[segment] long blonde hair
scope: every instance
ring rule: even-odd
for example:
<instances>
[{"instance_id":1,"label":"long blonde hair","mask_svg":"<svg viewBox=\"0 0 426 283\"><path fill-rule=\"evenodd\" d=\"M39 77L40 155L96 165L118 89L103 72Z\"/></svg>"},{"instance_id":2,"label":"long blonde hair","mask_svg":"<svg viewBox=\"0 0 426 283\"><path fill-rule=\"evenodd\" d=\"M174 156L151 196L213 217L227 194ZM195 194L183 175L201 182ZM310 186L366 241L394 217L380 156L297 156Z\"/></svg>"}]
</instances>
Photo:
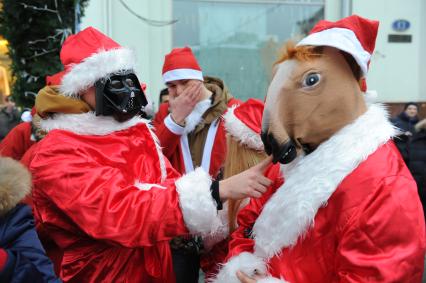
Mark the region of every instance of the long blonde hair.
<instances>
[{"instance_id":1,"label":"long blonde hair","mask_svg":"<svg viewBox=\"0 0 426 283\"><path fill-rule=\"evenodd\" d=\"M268 156L262 151L258 151L251 148L241 143L234 138L229 134L227 134L227 151L224 168L224 177L225 179L242 172L248 169L257 164L266 158ZM229 230L231 234L236 228L236 216L240 208L240 206L243 200L228 200L228 216Z\"/></svg>"}]
</instances>

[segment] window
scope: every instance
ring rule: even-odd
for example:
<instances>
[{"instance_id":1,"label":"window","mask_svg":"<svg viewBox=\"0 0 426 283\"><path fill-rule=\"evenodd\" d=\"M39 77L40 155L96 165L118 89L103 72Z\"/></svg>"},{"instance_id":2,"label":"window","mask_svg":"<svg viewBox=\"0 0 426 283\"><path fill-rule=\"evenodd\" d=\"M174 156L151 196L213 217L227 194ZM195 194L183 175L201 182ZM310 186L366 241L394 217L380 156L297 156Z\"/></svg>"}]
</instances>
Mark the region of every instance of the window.
<instances>
[{"instance_id":1,"label":"window","mask_svg":"<svg viewBox=\"0 0 426 283\"><path fill-rule=\"evenodd\" d=\"M193 50L205 75L220 77L230 89L234 97L244 100L250 97L263 99L270 81L272 64L276 59L278 50L284 42L291 38L299 38L308 32L316 22L324 17L324 1L307 0L291 1L259 1L247 0L233 1L219 0L215 1L191 0L173 0L173 18L178 20L173 29L173 47L180 47L189 45Z\"/></svg>"}]
</instances>

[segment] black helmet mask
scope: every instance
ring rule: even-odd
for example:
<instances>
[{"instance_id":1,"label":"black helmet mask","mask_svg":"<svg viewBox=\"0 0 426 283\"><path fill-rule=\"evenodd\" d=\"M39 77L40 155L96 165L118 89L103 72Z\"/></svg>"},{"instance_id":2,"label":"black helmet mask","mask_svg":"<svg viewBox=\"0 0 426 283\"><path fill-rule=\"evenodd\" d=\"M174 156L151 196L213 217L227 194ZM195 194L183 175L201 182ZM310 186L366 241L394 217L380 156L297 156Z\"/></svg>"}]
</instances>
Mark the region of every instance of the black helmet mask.
<instances>
[{"instance_id":1,"label":"black helmet mask","mask_svg":"<svg viewBox=\"0 0 426 283\"><path fill-rule=\"evenodd\" d=\"M131 69L110 74L108 78L99 79L95 84L96 90L96 115L113 116L115 120L122 122L126 121L135 116L144 112L144 108L147 104L147 100L136 75Z\"/></svg>"}]
</instances>

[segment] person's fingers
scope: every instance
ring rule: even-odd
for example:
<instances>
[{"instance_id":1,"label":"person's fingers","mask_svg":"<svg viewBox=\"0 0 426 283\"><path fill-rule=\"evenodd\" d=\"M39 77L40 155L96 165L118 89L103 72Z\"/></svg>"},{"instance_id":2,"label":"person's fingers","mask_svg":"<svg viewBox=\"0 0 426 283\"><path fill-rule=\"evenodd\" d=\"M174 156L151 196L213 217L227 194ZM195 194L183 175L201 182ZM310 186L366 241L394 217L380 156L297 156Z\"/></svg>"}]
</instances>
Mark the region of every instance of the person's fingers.
<instances>
[{"instance_id":1,"label":"person's fingers","mask_svg":"<svg viewBox=\"0 0 426 283\"><path fill-rule=\"evenodd\" d=\"M196 85L190 84L188 85L186 85L184 90L182 92L180 96L181 97L184 99L190 99L194 92L195 86Z\"/></svg>"},{"instance_id":2,"label":"person's fingers","mask_svg":"<svg viewBox=\"0 0 426 283\"><path fill-rule=\"evenodd\" d=\"M198 91L196 87L192 87L192 88L188 90L188 92L186 96L186 102L189 103L194 104L198 103L199 97Z\"/></svg>"},{"instance_id":3,"label":"person's fingers","mask_svg":"<svg viewBox=\"0 0 426 283\"><path fill-rule=\"evenodd\" d=\"M262 185L263 184L257 183L254 185L254 189L260 193L262 194L266 192L267 191L267 187Z\"/></svg>"},{"instance_id":4,"label":"person's fingers","mask_svg":"<svg viewBox=\"0 0 426 283\"><path fill-rule=\"evenodd\" d=\"M263 194L254 189L253 189L248 193L249 197L258 198L260 198L262 195Z\"/></svg>"},{"instance_id":5,"label":"person's fingers","mask_svg":"<svg viewBox=\"0 0 426 283\"><path fill-rule=\"evenodd\" d=\"M257 181L262 185L266 187L268 187L272 184L272 180L271 180L268 178L262 175L258 177Z\"/></svg>"},{"instance_id":6,"label":"person's fingers","mask_svg":"<svg viewBox=\"0 0 426 283\"><path fill-rule=\"evenodd\" d=\"M237 277L240 281L242 283L256 283L256 280L253 279L242 272L241 271L237 271L236 276L237 274Z\"/></svg>"},{"instance_id":7,"label":"person's fingers","mask_svg":"<svg viewBox=\"0 0 426 283\"><path fill-rule=\"evenodd\" d=\"M271 155L253 167L256 170L260 172L264 173L264 172L268 167L271 164L273 156Z\"/></svg>"},{"instance_id":8,"label":"person's fingers","mask_svg":"<svg viewBox=\"0 0 426 283\"><path fill-rule=\"evenodd\" d=\"M202 85L200 84L197 85L196 84L193 90L193 94L192 98L198 101L200 98L202 94Z\"/></svg>"}]
</instances>

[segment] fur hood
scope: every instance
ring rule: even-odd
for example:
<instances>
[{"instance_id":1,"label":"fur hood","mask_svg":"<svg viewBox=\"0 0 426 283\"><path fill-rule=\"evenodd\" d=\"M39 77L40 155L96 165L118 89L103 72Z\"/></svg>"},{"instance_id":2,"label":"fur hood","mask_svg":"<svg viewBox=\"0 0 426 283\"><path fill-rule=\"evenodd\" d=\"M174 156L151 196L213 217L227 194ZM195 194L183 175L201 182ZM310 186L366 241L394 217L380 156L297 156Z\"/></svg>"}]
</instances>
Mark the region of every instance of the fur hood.
<instances>
[{"instance_id":1,"label":"fur hood","mask_svg":"<svg viewBox=\"0 0 426 283\"><path fill-rule=\"evenodd\" d=\"M415 128L416 132L419 132L423 130L426 130L426 119L424 119L420 121L415 125Z\"/></svg>"},{"instance_id":2,"label":"fur hood","mask_svg":"<svg viewBox=\"0 0 426 283\"><path fill-rule=\"evenodd\" d=\"M10 158L0 157L0 216L4 215L11 210L30 192L31 188L31 175L29 171L20 163Z\"/></svg>"}]
</instances>

